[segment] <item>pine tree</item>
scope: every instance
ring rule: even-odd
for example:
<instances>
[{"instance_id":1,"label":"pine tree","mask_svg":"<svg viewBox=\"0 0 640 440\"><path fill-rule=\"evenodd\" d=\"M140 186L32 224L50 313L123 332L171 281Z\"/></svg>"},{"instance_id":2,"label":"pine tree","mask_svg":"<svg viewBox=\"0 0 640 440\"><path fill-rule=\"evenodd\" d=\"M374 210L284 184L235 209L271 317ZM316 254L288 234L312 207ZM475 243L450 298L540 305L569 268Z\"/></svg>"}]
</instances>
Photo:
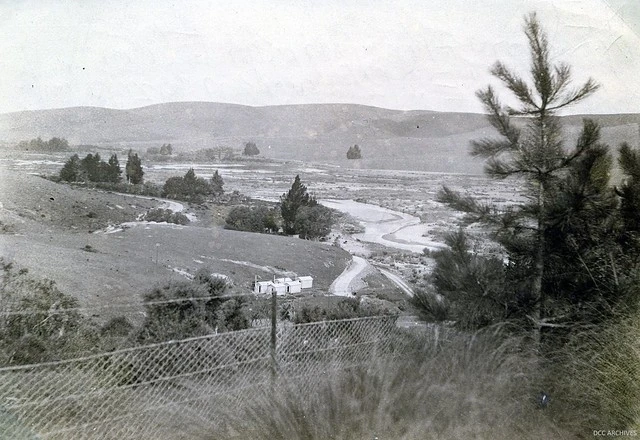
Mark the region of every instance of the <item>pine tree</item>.
<instances>
[{"instance_id":1,"label":"pine tree","mask_svg":"<svg viewBox=\"0 0 640 440\"><path fill-rule=\"evenodd\" d=\"M60 179L64 181L73 182L77 182L80 178L80 160L78 155L75 154L69 158L63 167L60 172Z\"/></svg>"},{"instance_id":2,"label":"pine tree","mask_svg":"<svg viewBox=\"0 0 640 440\"><path fill-rule=\"evenodd\" d=\"M215 196L222 195L224 192L223 185L224 187L224 181L222 177L219 173L217 169L212 176L210 180L210 185L212 189L212 191Z\"/></svg>"},{"instance_id":3,"label":"pine tree","mask_svg":"<svg viewBox=\"0 0 640 440\"><path fill-rule=\"evenodd\" d=\"M116 153L110 156L108 163L108 166L106 170L106 180L109 182L116 183L120 182L121 178L122 171L120 167L118 158Z\"/></svg>"},{"instance_id":4,"label":"pine tree","mask_svg":"<svg viewBox=\"0 0 640 440\"><path fill-rule=\"evenodd\" d=\"M578 88L571 88L571 68L565 64L552 65L546 35L541 28L534 13L525 18L524 32L528 40L531 59L531 85L498 61L490 71L515 97L519 103L518 109L502 105L493 87L489 87L476 93L487 111L489 121L499 134L500 138L486 138L472 142L472 155L486 158L485 173L495 179L518 178L524 183L527 202L502 212L493 206L481 204L470 198L462 196L445 187L439 196L441 201L472 214L473 219L493 224L497 229L497 237L504 246L513 264L521 266L524 288L530 295L528 303L532 309L529 315L540 338L540 328L554 325L547 320L548 295L543 285L546 268L545 261L550 251L546 236L559 220L551 217L551 205L560 181L567 178L572 169L577 169L579 162L599 148L599 132L596 123L585 120L581 134L574 148L566 151L557 112L588 97L599 87L591 78Z\"/></svg>"},{"instance_id":5,"label":"pine tree","mask_svg":"<svg viewBox=\"0 0 640 440\"><path fill-rule=\"evenodd\" d=\"M286 234L295 234L296 232L295 225L296 215L300 207L305 206L313 206L317 205L317 201L308 194L306 185L302 184L299 175L296 175L291 188L287 193L282 195L280 199L281 203L281 213L283 220L283 229Z\"/></svg>"},{"instance_id":6,"label":"pine tree","mask_svg":"<svg viewBox=\"0 0 640 440\"><path fill-rule=\"evenodd\" d=\"M143 177L144 173L142 168L141 161L137 153L132 153L132 150L129 150L128 154L128 158L127 162L125 166L125 171L127 182L131 184L141 184L143 181Z\"/></svg>"}]
</instances>

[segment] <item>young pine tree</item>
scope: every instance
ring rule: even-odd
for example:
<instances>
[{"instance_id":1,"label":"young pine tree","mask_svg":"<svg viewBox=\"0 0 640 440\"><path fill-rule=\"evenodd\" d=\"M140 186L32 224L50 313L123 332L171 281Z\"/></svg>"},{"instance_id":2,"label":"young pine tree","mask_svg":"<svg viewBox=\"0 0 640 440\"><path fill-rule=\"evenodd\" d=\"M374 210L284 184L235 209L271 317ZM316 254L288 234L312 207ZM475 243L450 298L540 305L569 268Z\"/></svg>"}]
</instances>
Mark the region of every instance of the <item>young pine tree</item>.
<instances>
[{"instance_id":1,"label":"young pine tree","mask_svg":"<svg viewBox=\"0 0 640 440\"><path fill-rule=\"evenodd\" d=\"M578 87L571 87L571 68L563 63L552 65L548 41L534 13L525 18L524 31L528 41L531 60L530 70L531 80L527 82L499 61L492 67L491 72L515 98L519 104L516 108L503 105L493 87L478 91L477 95L487 111L489 121L499 136L472 141L472 155L486 158L485 173L495 179L518 178L523 185L526 202L502 212L492 205L483 205L468 197L464 197L445 187L440 194L440 199L451 206L469 213L474 220L480 220L495 226L496 236L508 254L512 273L521 273L518 285L531 297L525 302L532 309L524 311L532 321L538 338L542 327L554 325L548 320L549 313L548 306L549 300L544 280L549 267L548 260L552 247L548 240L549 233L571 212L567 209L558 209L557 204L563 201L554 194L560 188L569 189L567 177L590 177L589 173L580 175L578 169L587 170L605 160L581 162L588 157L603 157L603 152L596 123L584 120L582 131L574 148L566 148L557 112L590 96L599 87L591 78Z\"/></svg>"},{"instance_id":2,"label":"young pine tree","mask_svg":"<svg viewBox=\"0 0 640 440\"><path fill-rule=\"evenodd\" d=\"M212 176L210 180L210 185L214 196L222 195L224 192L224 181L222 177L219 173L217 169Z\"/></svg>"},{"instance_id":3,"label":"young pine tree","mask_svg":"<svg viewBox=\"0 0 640 440\"><path fill-rule=\"evenodd\" d=\"M142 168L141 161L137 153L132 153L132 150L129 150L128 155L128 159L125 167L125 171L127 182L131 184L139 184L143 183L143 177L144 173Z\"/></svg>"}]
</instances>

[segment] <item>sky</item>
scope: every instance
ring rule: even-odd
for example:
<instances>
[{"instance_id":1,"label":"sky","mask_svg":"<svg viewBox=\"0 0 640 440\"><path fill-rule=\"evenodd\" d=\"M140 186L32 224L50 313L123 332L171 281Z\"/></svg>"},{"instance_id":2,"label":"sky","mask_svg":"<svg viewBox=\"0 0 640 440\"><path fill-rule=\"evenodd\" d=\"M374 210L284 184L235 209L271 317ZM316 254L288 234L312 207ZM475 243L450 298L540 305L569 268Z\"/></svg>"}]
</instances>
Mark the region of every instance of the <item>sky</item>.
<instances>
[{"instance_id":1,"label":"sky","mask_svg":"<svg viewBox=\"0 0 640 440\"><path fill-rule=\"evenodd\" d=\"M0 113L16 111L81 106L94 106L123 109L176 101L205 101L235 103L253 106L314 103L354 103L395 109L482 112L474 91L498 82L488 74L490 66L498 59L525 76L529 59L526 39L522 31L525 15L535 10L550 39L553 61L572 64L576 86L592 76L602 87L594 96L570 109L567 113L617 113L640 112L640 0L397 0L388 2L372 0L228 0L224 1L116 0L0 0Z\"/></svg>"}]
</instances>

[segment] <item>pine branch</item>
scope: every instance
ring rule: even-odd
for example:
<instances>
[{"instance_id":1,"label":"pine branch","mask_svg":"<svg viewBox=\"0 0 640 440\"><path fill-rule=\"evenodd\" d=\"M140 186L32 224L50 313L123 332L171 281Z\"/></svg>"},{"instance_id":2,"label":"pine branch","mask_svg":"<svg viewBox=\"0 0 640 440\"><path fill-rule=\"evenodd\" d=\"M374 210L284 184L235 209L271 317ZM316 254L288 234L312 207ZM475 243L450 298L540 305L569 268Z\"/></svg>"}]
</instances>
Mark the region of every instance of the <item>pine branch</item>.
<instances>
[{"instance_id":1,"label":"pine branch","mask_svg":"<svg viewBox=\"0 0 640 440\"><path fill-rule=\"evenodd\" d=\"M580 88L573 91L568 94L561 103L554 106L548 108L547 111L553 112L557 110L574 104L584 99L599 89L600 86L590 77L585 84Z\"/></svg>"},{"instance_id":2,"label":"pine branch","mask_svg":"<svg viewBox=\"0 0 640 440\"><path fill-rule=\"evenodd\" d=\"M453 190L444 185L438 193L436 199L438 202L443 203L455 210L470 214L470 217L466 220L471 222L480 221L492 214L492 207L488 205L479 203L472 197L462 195L458 192Z\"/></svg>"},{"instance_id":3,"label":"pine branch","mask_svg":"<svg viewBox=\"0 0 640 440\"><path fill-rule=\"evenodd\" d=\"M489 138L483 138L483 139L471 141L472 151L471 149L470 155L477 157L491 157L496 156L504 152L514 150L518 148L518 145L508 140L496 140Z\"/></svg>"},{"instance_id":4,"label":"pine branch","mask_svg":"<svg viewBox=\"0 0 640 440\"><path fill-rule=\"evenodd\" d=\"M632 150L628 143L624 142L619 148L619 155L618 162L624 174L636 180L640 180L640 158L638 155L637 151Z\"/></svg>"},{"instance_id":5,"label":"pine branch","mask_svg":"<svg viewBox=\"0 0 640 440\"><path fill-rule=\"evenodd\" d=\"M510 71L505 65L497 61L491 70L491 74L500 79L505 84L507 88L513 92L520 101L524 104L527 111L531 108L536 109L540 109L533 99L531 90L524 80L520 78Z\"/></svg>"},{"instance_id":6,"label":"pine branch","mask_svg":"<svg viewBox=\"0 0 640 440\"><path fill-rule=\"evenodd\" d=\"M476 95L483 104L488 114L488 119L490 123L500 134L506 138L513 144L517 144L520 135L520 131L511 125L509 117L504 111L500 103L495 94L494 90L490 85L486 88L488 89L476 91Z\"/></svg>"},{"instance_id":7,"label":"pine branch","mask_svg":"<svg viewBox=\"0 0 640 440\"><path fill-rule=\"evenodd\" d=\"M582 156L585 151L594 147L600 141L600 130L597 123L590 119L583 119L583 129L572 154L564 159L556 168L560 169L570 165L573 161Z\"/></svg>"},{"instance_id":8,"label":"pine branch","mask_svg":"<svg viewBox=\"0 0 640 440\"><path fill-rule=\"evenodd\" d=\"M550 102L554 102L557 97L562 94L562 93L566 87L570 82L571 78L571 69L569 65L565 63L562 63L554 67L555 74L554 83L554 91L550 98Z\"/></svg>"}]
</instances>

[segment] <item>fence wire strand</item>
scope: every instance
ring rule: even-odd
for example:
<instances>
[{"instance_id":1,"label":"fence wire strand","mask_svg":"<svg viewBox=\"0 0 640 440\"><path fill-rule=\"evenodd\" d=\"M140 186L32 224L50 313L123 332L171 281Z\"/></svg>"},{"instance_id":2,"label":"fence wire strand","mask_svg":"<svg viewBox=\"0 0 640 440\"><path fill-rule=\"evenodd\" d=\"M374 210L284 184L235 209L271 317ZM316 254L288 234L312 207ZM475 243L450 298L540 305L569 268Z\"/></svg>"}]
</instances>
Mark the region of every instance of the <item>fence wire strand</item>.
<instances>
[{"instance_id":1,"label":"fence wire strand","mask_svg":"<svg viewBox=\"0 0 640 440\"><path fill-rule=\"evenodd\" d=\"M183 439L190 420L207 420L215 423L216 408L234 408L241 405L248 392L269 388L273 377L269 327L245 330L125 349L75 359L31 365L0 368L0 438L15 439L150 439ZM381 357L391 355L398 340L398 332L394 317L387 316L320 322L298 325L279 325L277 329L276 364L278 374L282 379L307 377L374 362Z\"/></svg>"}]
</instances>

